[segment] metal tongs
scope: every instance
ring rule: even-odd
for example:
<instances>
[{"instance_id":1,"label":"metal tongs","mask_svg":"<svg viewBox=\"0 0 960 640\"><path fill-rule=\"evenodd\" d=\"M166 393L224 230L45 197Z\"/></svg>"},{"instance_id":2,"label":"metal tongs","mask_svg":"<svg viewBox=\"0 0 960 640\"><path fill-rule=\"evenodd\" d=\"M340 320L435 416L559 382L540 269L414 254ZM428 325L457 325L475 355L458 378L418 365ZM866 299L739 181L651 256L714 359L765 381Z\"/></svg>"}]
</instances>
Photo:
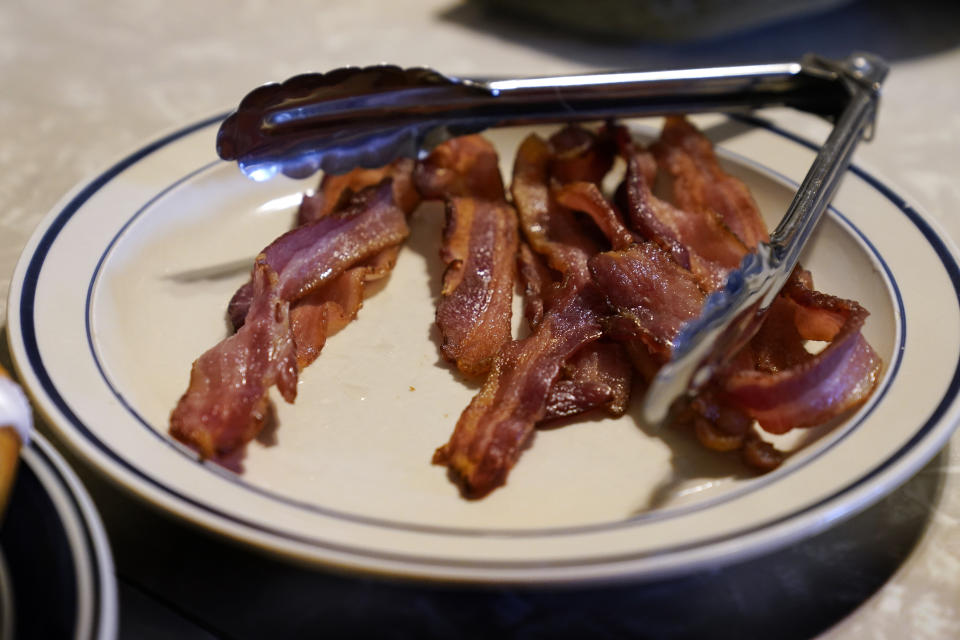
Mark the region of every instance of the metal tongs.
<instances>
[{"instance_id":1,"label":"metal tongs","mask_svg":"<svg viewBox=\"0 0 960 640\"><path fill-rule=\"evenodd\" d=\"M497 126L701 112L731 112L771 106L786 106L827 117L835 123L770 241L745 257L739 269L730 273L724 289L709 295L701 315L682 330L670 361L660 369L645 397L643 412L648 423L663 422L677 399L697 392L757 331L765 312L793 270L803 248L837 188L860 138L871 135L881 86L889 67L878 56L859 52L840 62L807 55L800 62L648 72L626 72L488 81L452 78L428 69L403 69L392 66L339 69L322 74L309 74L254 89L222 124L217 137L217 151L224 160L236 160L246 175L261 181L278 173L303 178L319 170L338 174L358 166L379 167L400 156L422 157L438 144L453 137Z\"/></svg>"}]
</instances>

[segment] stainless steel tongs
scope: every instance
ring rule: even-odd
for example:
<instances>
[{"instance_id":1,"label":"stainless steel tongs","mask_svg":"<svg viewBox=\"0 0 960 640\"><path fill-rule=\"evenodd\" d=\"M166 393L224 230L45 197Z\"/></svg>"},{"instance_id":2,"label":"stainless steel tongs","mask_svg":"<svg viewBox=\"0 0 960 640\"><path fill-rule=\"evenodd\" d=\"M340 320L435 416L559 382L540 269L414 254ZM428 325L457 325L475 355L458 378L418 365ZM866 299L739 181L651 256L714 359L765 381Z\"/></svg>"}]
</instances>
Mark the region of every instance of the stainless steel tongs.
<instances>
[{"instance_id":1,"label":"stainless steel tongs","mask_svg":"<svg viewBox=\"0 0 960 640\"><path fill-rule=\"evenodd\" d=\"M449 138L497 126L699 112L729 112L784 105L830 118L836 123L770 241L745 257L740 268L729 275L725 289L709 296L701 316L687 325L679 338L670 362L660 369L644 400L644 416L650 423L662 422L677 399L698 389L756 332L764 313L795 266L802 249L837 188L860 138L872 131L881 85L889 68L878 56L862 53L837 62L809 55L799 62L648 72L624 72L503 80L456 79L428 69L403 69L392 66L339 69L322 74L309 74L254 89L222 124L216 140L220 157L236 161L247 176L264 181L279 172L292 177L306 177L318 170L341 173L357 166L381 166L400 156L419 157Z\"/></svg>"}]
</instances>

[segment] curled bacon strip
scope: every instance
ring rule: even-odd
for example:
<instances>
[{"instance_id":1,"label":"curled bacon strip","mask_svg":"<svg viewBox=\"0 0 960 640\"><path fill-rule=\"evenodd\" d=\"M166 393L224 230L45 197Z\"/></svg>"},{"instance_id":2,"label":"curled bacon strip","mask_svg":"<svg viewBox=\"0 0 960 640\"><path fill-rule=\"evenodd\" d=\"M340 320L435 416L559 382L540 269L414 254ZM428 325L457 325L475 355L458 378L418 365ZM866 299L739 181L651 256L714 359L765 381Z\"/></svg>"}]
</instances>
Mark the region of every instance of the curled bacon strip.
<instances>
[{"instance_id":1,"label":"curled bacon strip","mask_svg":"<svg viewBox=\"0 0 960 640\"><path fill-rule=\"evenodd\" d=\"M496 201L504 200L504 188L499 169L499 160L495 149L487 140L478 135L468 135L451 139L438 146L421 162L417 165L414 175L416 187L424 199L440 200L457 196L478 198Z\"/></svg>"},{"instance_id":2,"label":"curled bacon strip","mask_svg":"<svg viewBox=\"0 0 960 640\"><path fill-rule=\"evenodd\" d=\"M570 211L560 206L551 194L549 169L553 153L548 143L538 136L530 135L522 142L517 153L511 190L523 233L531 248L545 258L549 267L562 274L574 273L586 274L586 262L589 256L597 252L599 248L588 236Z\"/></svg>"},{"instance_id":3,"label":"curled bacon strip","mask_svg":"<svg viewBox=\"0 0 960 640\"><path fill-rule=\"evenodd\" d=\"M291 301L297 300L325 284L354 264L372 258L385 249L398 245L409 233L403 211L394 204L391 183L387 180L377 187L365 189L357 195L348 208L282 235L263 250L264 259L279 274L281 298Z\"/></svg>"},{"instance_id":4,"label":"curled bacon strip","mask_svg":"<svg viewBox=\"0 0 960 640\"><path fill-rule=\"evenodd\" d=\"M268 389L275 384L288 402L294 402L297 389L297 366L289 319L289 303L281 298L278 275L268 266L261 255L256 264L253 276L253 301L244 326L236 333L203 354L193 364L188 388L171 414L170 431L173 436L198 451L203 457L213 458L229 454L256 436L263 427L269 406Z\"/></svg>"},{"instance_id":5,"label":"curled bacon strip","mask_svg":"<svg viewBox=\"0 0 960 640\"><path fill-rule=\"evenodd\" d=\"M610 342L594 342L583 347L563 365L561 376L550 389L543 421L580 414L598 407L603 407L609 415L622 416L628 407L632 377L630 362L621 346Z\"/></svg>"},{"instance_id":6,"label":"curled bacon strip","mask_svg":"<svg viewBox=\"0 0 960 640\"><path fill-rule=\"evenodd\" d=\"M521 248L520 265L526 287L527 315L533 332L526 338L508 343L499 352L484 385L461 416L448 443L437 450L433 462L447 465L465 497L480 498L505 482L507 476L539 422L602 407L617 415L626 409L631 374L623 350L616 344L596 345L603 332L601 321L606 306L588 277L587 258L598 249L571 212L557 203L551 191L551 182L559 182L550 172L561 166L564 179L580 180L603 159L591 145L581 145L583 139L595 141L595 136L581 136L578 129L566 129L548 143L535 136L528 137L521 146L514 167L513 196L527 243ZM550 269L562 275L562 284L557 287ZM543 256L550 267L541 264L534 252ZM558 154L556 146L566 150Z\"/></svg>"},{"instance_id":7,"label":"curled bacon strip","mask_svg":"<svg viewBox=\"0 0 960 640\"><path fill-rule=\"evenodd\" d=\"M602 336L602 329L596 311L597 305L596 294L588 283L570 282L564 293L529 337L506 344L500 352L484 385L462 414L449 441L437 450L433 459L434 463L447 465L458 482L464 495L470 498L482 497L505 482L506 477L534 432L535 424L545 417L550 389L559 376L563 365L575 352Z\"/></svg>"},{"instance_id":8,"label":"curled bacon strip","mask_svg":"<svg viewBox=\"0 0 960 640\"><path fill-rule=\"evenodd\" d=\"M440 252L440 256L446 266L436 313L436 323L441 336L441 354L467 376L477 376L487 373L499 349L511 339L512 298L516 271L515 258L518 246L517 217L514 208L506 202L496 151L490 143L480 136L472 135L452 139L438 146L416 167L415 182L424 198L446 200L446 217Z\"/></svg>"},{"instance_id":9,"label":"curled bacon strip","mask_svg":"<svg viewBox=\"0 0 960 640\"><path fill-rule=\"evenodd\" d=\"M379 184L389 179L391 185L393 202L408 215L419 205L420 197L413 184L414 162L409 159L399 159L383 168L375 169L355 169L343 175L324 175L315 194L304 196L298 210L296 227L304 226L334 214L341 217L363 206L363 196L357 195L365 189ZM227 313L231 326L236 330L242 326L252 295L252 284L249 280L235 292L228 305ZM319 351L323 344L322 339L318 344L304 345L303 349ZM395 253L384 257L392 265L396 258ZM353 294L362 300L362 291L357 291ZM315 294L312 298L314 305L320 301Z\"/></svg>"},{"instance_id":10,"label":"curled bacon strip","mask_svg":"<svg viewBox=\"0 0 960 640\"><path fill-rule=\"evenodd\" d=\"M329 216L284 234L259 254L254 271L250 304L242 328L198 359L194 366L189 388L171 415L171 433L206 457L228 455L256 436L263 425L268 403L266 390L275 383L288 403L296 396L297 363L316 356L295 343L295 337L311 336L316 341L317 326L322 324L324 340L330 323L345 322L343 315L352 315L358 302L351 300L351 277L337 280L354 267L382 271L386 265L377 263L382 253L397 246L409 233L403 212L394 203L390 180L360 192L341 215ZM321 311L311 312L315 299L297 315L290 311L290 304L324 290L329 297L317 305ZM342 308L339 319L328 301ZM291 316L299 315L296 329L291 329Z\"/></svg>"},{"instance_id":11,"label":"curled bacon strip","mask_svg":"<svg viewBox=\"0 0 960 640\"><path fill-rule=\"evenodd\" d=\"M569 209L584 212L590 217L607 238L613 249L625 249L637 241L636 237L625 225L622 214L603 195L596 183L578 181L566 184L558 188L555 192L556 201L561 205Z\"/></svg>"},{"instance_id":12,"label":"curled bacon strip","mask_svg":"<svg viewBox=\"0 0 960 640\"><path fill-rule=\"evenodd\" d=\"M652 194L649 156L621 138L620 147L629 164L622 192L633 228L657 243L598 255L590 260L591 275L617 315L607 321L607 335L624 343L636 368L648 378L669 358L680 326L698 314L706 292L716 289L750 246L768 238L755 204L741 182L721 171L707 139L681 118L670 118L655 146L659 182L667 182L674 205L661 200ZM689 423L704 446L719 450L740 449L745 463L763 471L777 466L784 456L759 438L750 423L755 419L764 430L774 433L820 424L862 403L873 390L880 372L881 361L859 332L867 313L857 304L813 291L808 273L798 270L765 318L759 333L736 359L692 405L679 422ZM807 340L828 341L828 347L814 356L804 347ZM742 242L727 225L743 236Z\"/></svg>"},{"instance_id":13,"label":"curled bacon strip","mask_svg":"<svg viewBox=\"0 0 960 640\"><path fill-rule=\"evenodd\" d=\"M685 211L716 217L749 248L755 248L758 243L769 239L767 228L747 187L743 182L725 172L719 165L711 142L683 116L673 116L666 119L660 138L652 147L660 170L659 181L670 184L665 190L669 195L669 200L677 207Z\"/></svg>"},{"instance_id":14,"label":"curled bacon strip","mask_svg":"<svg viewBox=\"0 0 960 640\"><path fill-rule=\"evenodd\" d=\"M651 190L648 174L649 154L645 152L637 152L629 145L624 152L628 153L625 189L629 219L636 230L646 238L656 242L669 252L677 263L693 272L703 288L709 292L722 288L729 271L738 267L747 250L743 243L719 221L714 213L707 211L691 211L678 208L656 197Z\"/></svg>"},{"instance_id":15,"label":"curled bacon strip","mask_svg":"<svg viewBox=\"0 0 960 640\"><path fill-rule=\"evenodd\" d=\"M669 359L677 336L683 325L699 315L705 296L691 273L675 263L661 247L652 242L645 242L624 250L601 253L590 259L589 266L593 280L619 318L624 321L618 324L620 340L626 338L639 340L656 360L662 363Z\"/></svg>"},{"instance_id":16,"label":"curled bacon strip","mask_svg":"<svg viewBox=\"0 0 960 640\"><path fill-rule=\"evenodd\" d=\"M397 206L409 214L419 203L420 197L413 183L414 160L403 157L384 167L372 169L357 168L347 173L339 175L325 174L316 192L312 195L304 195L298 210L296 226L308 224L348 206L352 195L365 188L376 185L388 178L392 179L393 199Z\"/></svg>"},{"instance_id":17,"label":"curled bacon strip","mask_svg":"<svg viewBox=\"0 0 960 640\"><path fill-rule=\"evenodd\" d=\"M881 360L859 331L869 313L855 302L812 291L796 281L789 283L777 301L778 309L771 309L771 315L749 346L754 352L756 368L735 370L724 374L719 383L721 396L727 402L747 412L768 432L779 433L820 424L861 404L872 392L879 378ZM815 356L796 346L804 337L802 330L819 339L831 342ZM813 314L825 316L821 321L810 320ZM836 329L825 335L832 324Z\"/></svg>"},{"instance_id":18,"label":"curled bacon strip","mask_svg":"<svg viewBox=\"0 0 960 640\"><path fill-rule=\"evenodd\" d=\"M487 372L501 346L511 339L511 310L516 268L515 263L518 241L516 214L512 206L503 201L482 200L474 198L454 198L447 201L447 221L440 255L447 266L443 279L441 297L437 305L436 322L441 333L443 355L467 375L479 375Z\"/></svg>"}]
</instances>

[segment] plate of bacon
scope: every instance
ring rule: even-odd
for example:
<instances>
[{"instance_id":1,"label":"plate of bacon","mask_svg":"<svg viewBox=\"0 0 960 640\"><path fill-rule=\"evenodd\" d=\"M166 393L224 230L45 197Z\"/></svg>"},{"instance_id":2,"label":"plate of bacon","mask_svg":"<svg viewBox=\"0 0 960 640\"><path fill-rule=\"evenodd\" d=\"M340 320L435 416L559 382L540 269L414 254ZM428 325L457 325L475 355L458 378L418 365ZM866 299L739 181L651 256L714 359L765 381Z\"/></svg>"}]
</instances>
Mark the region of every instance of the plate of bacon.
<instances>
[{"instance_id":1,"label":"plate of bacon","mask_svg":"<svg viewBox=\"0 0 960 640\"><path fill-rule=\"evenodd\" d=\"M736 561L806 537L867 506L903 482L940 449L957 423L960 372L960 274L955 250L934 224L883 181L855 164L757 335L696 399L677 407L666 425L645 425L639 409L647 381L668 358L679 331L742 258L777 223L816 152L815 145L761 120L715 116L545 128L503 128L446 142L424 158L317 180L248 181L235 166L216 160L213 143L219 116L175 131L135 151L66 197L43 221L16 267L7 319L11 347L24 384L59 436L111 479L169 512L227 537L319 567L437 581L534 584L653 579Z\"/></svg>"}]
</instances>

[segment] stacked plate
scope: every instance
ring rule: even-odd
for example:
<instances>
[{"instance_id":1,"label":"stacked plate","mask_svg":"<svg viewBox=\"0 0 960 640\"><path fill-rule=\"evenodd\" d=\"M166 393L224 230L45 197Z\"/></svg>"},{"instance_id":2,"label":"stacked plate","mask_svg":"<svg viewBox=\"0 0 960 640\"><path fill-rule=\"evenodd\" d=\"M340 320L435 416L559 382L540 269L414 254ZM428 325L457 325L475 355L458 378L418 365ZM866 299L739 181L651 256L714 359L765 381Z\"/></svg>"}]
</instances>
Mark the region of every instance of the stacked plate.
<instances>
[{"instance_id":1,"label":"stacked plate","mask_svg":"<svg viewBox=\"0 0 960 640\"><path fill-rule=\"evenodd\" d=\"M112 559L102 524L83 486L63 459L43 437L33 432L32 411L24 393L0 365L0 640L12 638L113 638L117 627L117 601Z\"/></svg>"}]
</instances>

